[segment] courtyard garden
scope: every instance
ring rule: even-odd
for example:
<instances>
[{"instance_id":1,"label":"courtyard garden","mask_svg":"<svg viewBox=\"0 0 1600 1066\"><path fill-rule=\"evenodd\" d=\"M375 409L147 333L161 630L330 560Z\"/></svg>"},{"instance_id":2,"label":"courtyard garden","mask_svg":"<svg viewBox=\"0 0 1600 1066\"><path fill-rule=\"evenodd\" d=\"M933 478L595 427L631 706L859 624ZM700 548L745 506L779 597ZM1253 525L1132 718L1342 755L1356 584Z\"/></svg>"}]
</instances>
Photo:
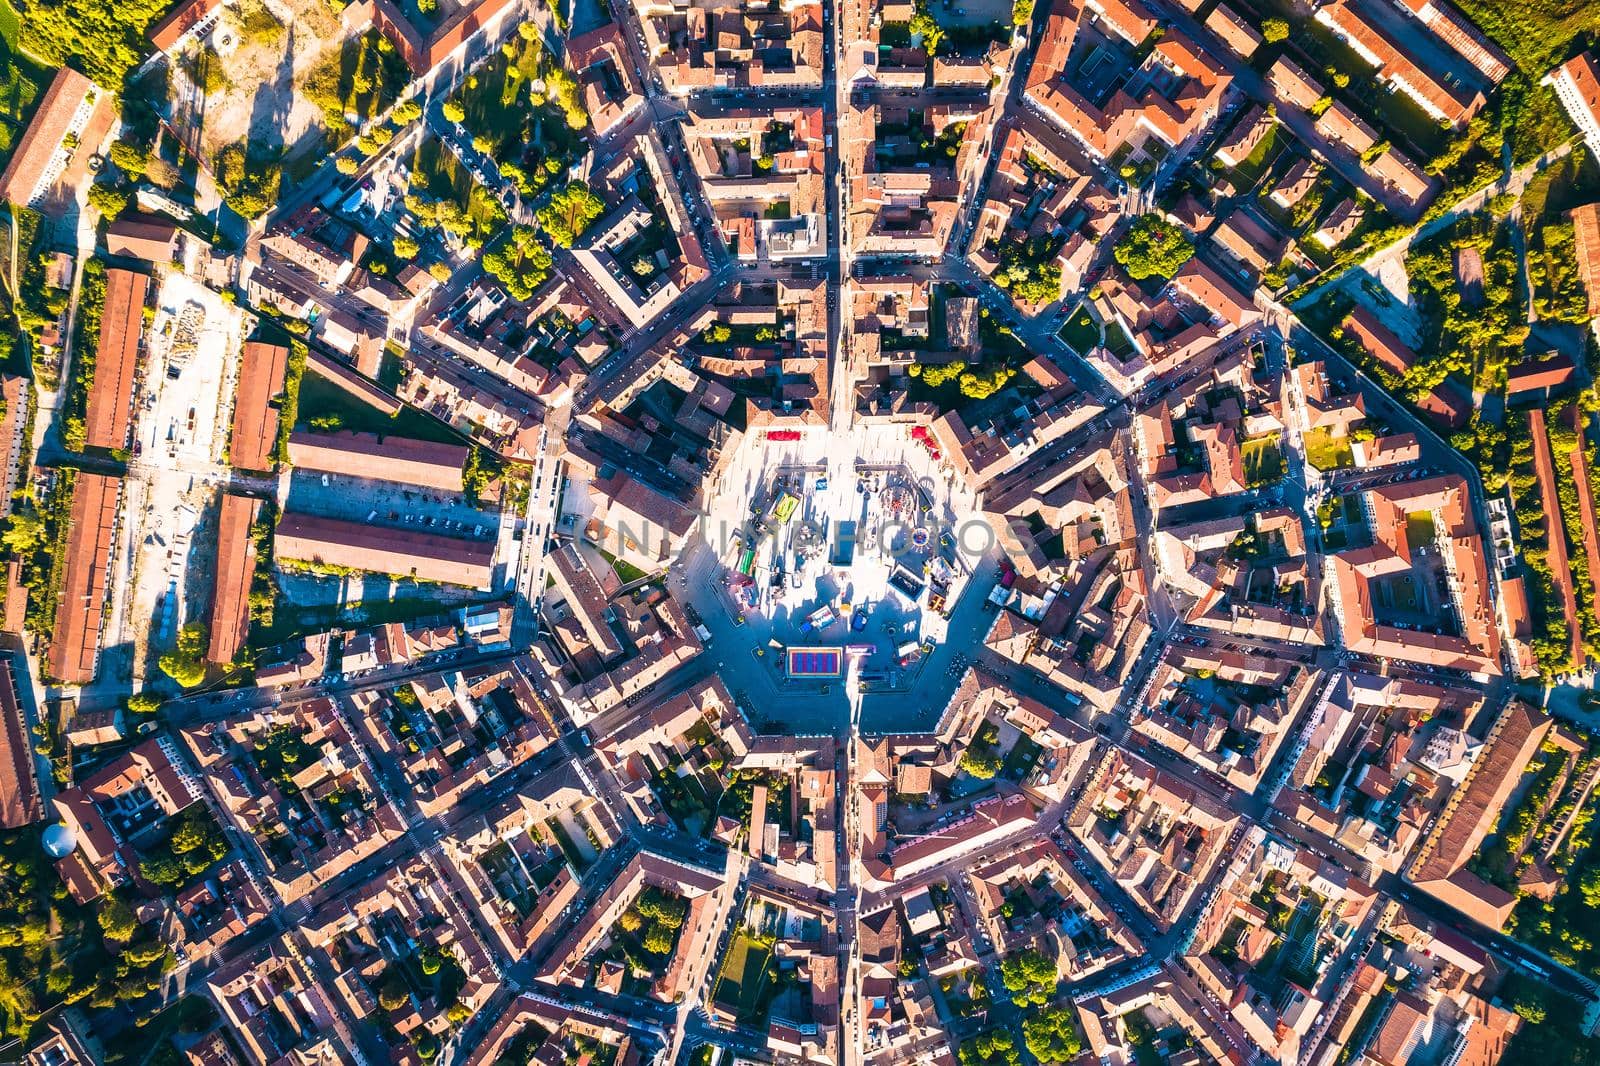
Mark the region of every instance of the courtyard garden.
<instances>
[{"instance_id":1,"label":"courtyard garden","mask_svg":"<svg viewBox=\"0 0 1600 1066\"><path fill-rule=\"evenodd\" d=\"M515 184L524 196L535 195L547 187L582 155L585 147L583 132L588 122L576 78L544 51L533 23L525 23L486 64L472 74L445 107L445 117L458 123L471 135L474 147L494 160L503 175Z\"/></svg>"}]
</instances>

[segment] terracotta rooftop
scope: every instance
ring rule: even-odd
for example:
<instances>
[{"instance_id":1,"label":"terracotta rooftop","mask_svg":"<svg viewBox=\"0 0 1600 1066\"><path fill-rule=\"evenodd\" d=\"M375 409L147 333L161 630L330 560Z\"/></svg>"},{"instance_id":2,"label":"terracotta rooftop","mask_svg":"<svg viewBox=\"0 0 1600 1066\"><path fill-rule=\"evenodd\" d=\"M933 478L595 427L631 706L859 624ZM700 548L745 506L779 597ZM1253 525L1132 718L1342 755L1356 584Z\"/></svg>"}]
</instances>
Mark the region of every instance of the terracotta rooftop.
<instances>
[{"instance_id":1,"label":"terracotta rooftop","mask_svg":"<svg viewBox=\"0 0 1600 1066\"><path fill-rule=\"evenodd\" d=\"M491 564L495 547L494 541L477 541L400 529L386 528L292 512L283 516L275 533L274 552L280 560L301 561L477 588L487 588L491 580Z\"/></svg>"},{"instance_id":2,"label":"terracotta rooftop","mask_svg":"<svg viewBox=\"0 0 1600 1066\"><path fill-rule=\"evenodd\" d=\"M9 163L0 175L0 197L9 203L28 204L47 176L65 135L72 129L78 111L91 92L98 92L90 80L71 68L63 66L57 72L16 147Z\"/></svg>"},{"instance_id":3,"label":"terracotta rooftop","mask_svg":"<svg viewBox=\"0 0 1600 1066\"><path fill-rule=\"evenodd\" d=\"M79 471L74 488L65 553L62 563L63 577L46 664L48 676L68 684L86 684L94 679L108 582L108 571L121 485L121 478Z\"/></svg>"},{"instance_id":4,"label":"terracotta rooftop","mask_svg":"<svg viewBox=\"0 0 1600 1066\"><path fill-rule=\"evenodd\" d=\"M116 268L106 270L106 289L93 375L86 413L87 445L107 449L122 449L128 445L134 405L133 387L144 327L144 311L151 280L150 275Z\"/></svg>"},{"instance_id":5,"label":"terracotta rooftop","mask_svg":"<svg viewBox=\"0 0 1600 1066\"><path fill-rule=\"evenodd\" d=\"M287 347L258 341L244 343L236 386L233 423L229 456L233 466L244 470L269 471L276 465L272 455L279 437L279 413L269 403L283 388L289 351Z\"/></svg>"},{"instance_id":6,"label":"terracotta rooftop","mask_svg":"<svg viewBox=\"0 0 1600 1066\"><path fill-rule=\"evenodd\" d=\"M26 726L24 709L21 703L11 658L0 655L0 824L7 828L16 828L38 820L42 815L42 805L36 773L32 742Z\"/></svg>"},{"instance_id":7,"label":"terracotta rooftop","mask_svg":"<svg viewBox=\"0 0 1600 1066\"><path fill-rule=\"evenodd\" d=\"M289 437L289 457L293 465L304 470L414 485L450 493L463 491L462 473L469 449L462 445L398 437L380 437L374 434L345 431L331 434L296 431Z\"/></svg>"},{"instance_id":8,"label":"terracotta rooftop","mask_svg":"<svg viewBox=\"0 0 1600 1066\"><path fill-rule=\"evenodd\" d=\"M260 500L225 491L222 498L217 537L217 558L213 578L213 595L208 658L213 663L232 663L243 646L248 629L249 592L254 573L256 557L250 541L250 530L260 507Z\"/></svg>"}]
</instances>

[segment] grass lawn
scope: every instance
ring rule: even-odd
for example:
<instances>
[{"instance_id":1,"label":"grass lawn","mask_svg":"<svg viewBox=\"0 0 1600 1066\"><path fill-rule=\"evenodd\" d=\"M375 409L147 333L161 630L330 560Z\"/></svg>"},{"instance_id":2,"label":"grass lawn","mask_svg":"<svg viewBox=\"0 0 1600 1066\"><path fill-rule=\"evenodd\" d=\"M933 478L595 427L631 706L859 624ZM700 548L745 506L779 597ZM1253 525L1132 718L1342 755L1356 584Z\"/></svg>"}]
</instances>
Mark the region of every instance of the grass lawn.
<instances>
[{"instance_id":1,"label":"grass lawn","mask_svg":"<svg viewBox=\"0 0 1600 1066\"><path fill-rule=\"evenodd\" d=\"M389 622L409 622L439 614L442 608L438 598L402 593L392 600L364 600L339 606L331 605L304 607L280 601L274 613L272 626L263 627L258 623L252 626L250 646L259 649L272 649L304 634L326 630L342 620L348 622L351 617L360 616L362 625L379 625Z\"/></svg>"},{"instance_id":2,"label":"grass lawn","mask_svg":"<svg viewBox=\"0 0 1600 1066\"><path fill-rule=\"evenodd\" d=\"M1031 772L1043 749L1030 738L1021 737L1012 747L1001 768L1000 775L1009 780L1020 780Z\"/></svg>"},{"instance_id":3,"label":"grass lawn","mask_svg":"<svg viewBox=\"0 0 1600 1066\"><path fill-rule=\"evenodd\" d=\"M1600 6L1589 0L1527 0L1517 3L1506 3L1501 0L1460 0L1458 7L1471 21L1504 49L1522 70L1536 79L1565 57L1568 45L1576 36L1600 32Z\"/></svg>"},{"instance_id":4,"label":"grass lawn","mask_svg":"<svg viewBox=\"0 0 1600 1066\"><path fill-rule=\"evenodd\" d=\"M552 819L547 825L562 852L574 869L581 871L591 865L587 857L587 853L575 843L562 824L557 819Z\"/></svg>"},{"instance_id":5,"label":"grass lawn","mask_svg":"<svg viewBox=\"0 0 1600 1066\"><path fill-rule=\"evenodd\" d=\"M1125 359L1134 352L1134 343L1120 322L1115 320L1107 325L1105 332L1105 345L1112 354L1119 359Z\"/></svg>"},{"instance_id":6,"label":"grass lawn","mask_svg":"<svg viewBox=\"0 0 1600 1066\"><path fill-rule=\"evenodd\" d=\"M7 161L27 122L32 116L35 104L42 91L41 86L47 85L52 73L36 66L31 60L15 49L14 42L18 31L17 14L5 0L0 0L0 50L0 163Z\"/></svg>"},{"instance_id":7,"label":"grass lawn","mask_svg":"<svg viewBox=\"0 0 1600 1066\"><path fill-rule=\"evenodd\" d=\"M748 934L741 932L733 938L724 957L714 990L714 1001L735 1012L740 1021L758 1021L762 993L767 983L767 967L772 953L769 947L752 939Z\"/></svg>"},{"instance_id":8,"label":"grass lawn","mask_svg":"<svg viewBox=\"0 0 1600 1066\"><path fill-rule=\"evenodd\" d=\"M596 549L612 566L625 585L649 576L646 572L598 547Z\"/></svg>"},{"instance_id":9,"label":"grass lawn","mask_svg":"<svg viewBox=\"0 0 1600 1066\"><path fill-rule=\"evenodd\" d=\"M1412 612L1417 610L1421 604L1414 578L1409 574L1403 574L1388 585L1393 607L1398 610L1405 612Z\"/></svg>"},{"instance_id":10,"label":"grass lawn","mask_svg":"<svg viewBox=\"0 0 1600 1066\"><path fill-rule=\"evenodd\" d=\"M338 418L336 429L396 436L455 444L464 444L463 438L446 424L415 408L403 404L394 417L359 400L343 389L313 373L307 373L302 382L298 412L297 428L308 428L312 418Z\"/></svg>"},{"instance_id":11,"label":"grass lawn","mask_svg":"<svg viewBox=\"0 0 1600 1066\"><path fill-rule=\"evenodd\" d=\"M1280 447L1278 434L1273 433L1245 441L1241 445L1242 460L1247 484L1251 487L1257 487L1275 482L1284 476L1287 467Z\"/></svg>"},{"instance_id":12,"label":"grass lawn","mask_svg":"<svg viewBox=\"0 0 1600 1066\"><path fill-rule=\"evenodd\" d=\"M421 143L411 161L412 171L406 204L422 226L441 228L459 237L476 249L500 233L507 220L506 211L490 191L481 185L459 159L436 138L428 138Z\"/></svg>"},{"instance_id":13,"label":"grass lawn","mask_svg":"<svg viewBox=\"0 0 1600 1066\"><path fill-rule=\"evenodd\" d=\"M1435 527L1431 513L1424 511L1407 513L1407 541L1413 550L1420 546L1433 544L1435 537Z\"/></svg>"},{"instance_id":14,"label":"grass lawn","mask_svg":"<svg viewBox=\"0 0 1600 1066\"><path fill-rule=\"evenodd\" d=\"M14 51L18 48L21 26L21 17L19 13L9 0L0 0L0 38L8 48Z\"/></svg>"},{"instance_id":15,"label":"grass lawn","mask_svg":"<svg viewBox=\"0 0 1600 1066\"><path fill-rule=\"evenodd\" d=\"M1275 122L1246 159L1242 161L1228 172L1235 186L1242 190L1252 189L1272 164L1281 150L1278 140L1279 129Z\"/></svg>"},{"instance_id":16,"label":"grass lawn","mask_svg":"<svg viewBox=\"0 0 1600 1066\"><path fill-rule=\"evenodd\" d=\"M1071 316L1058 334L1060 339L1080 355L1091 351L1101 343L1101 328L1085 303Z\"/></svg>"},{"instance_id":17,"label":"grass lawn","mask_svg":"<svg viewBox=\"0 0 1600 1066\"><path fill-rule=\"evenodd\" d=\"M1305 435L1304 442L1308 461L1319 470L1325 471L1343 468L1353 464L1353 454L1349 437L1335 437L1326 427L1316 429Z\"/></svg>"},{"instance_id":18,"label":"grass lawn","mask_svg":"<svg viewBox=\"0 0 1600 1066\"><path fill-rule=\"evenodd\" d=\"M541 49L537 41L527 41L513 35L514 55L509 57L500 50L474 74L473 81L455 96L465 111L463 126L476 138L488 141L488 154L500 164L510 163L526 167L535 184L541 185L572 163L582 149L580 132L571 130L560 107L544 101L533 103L533 83L540 77Z\"/></svg>"}]
</instances>

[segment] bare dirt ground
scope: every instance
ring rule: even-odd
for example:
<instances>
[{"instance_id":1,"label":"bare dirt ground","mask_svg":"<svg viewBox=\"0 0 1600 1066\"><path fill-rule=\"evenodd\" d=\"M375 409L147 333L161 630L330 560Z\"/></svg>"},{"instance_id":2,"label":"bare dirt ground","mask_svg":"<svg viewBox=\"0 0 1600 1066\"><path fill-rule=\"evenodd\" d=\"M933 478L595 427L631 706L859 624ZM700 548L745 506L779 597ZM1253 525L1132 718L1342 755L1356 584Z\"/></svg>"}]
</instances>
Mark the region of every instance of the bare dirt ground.
<instances>
[{"instance_id":1,"label":"bare dirt ground","mask_svg":"<svg viewBox=\"0 0 1600 1066\"><path fill-rule=\"evenodd\" d=\"M218 47L227 85L204 98L203 147L210 156L226 145L247 139L251 145L272 149L296 146L322 129L322 112L296 89L328 49L338 49L344 35L343 26L323 0L237 0L226 7L223 24L209 36ZM173 90L179 100L194 90L180 62L173 76Z\"/></svg>"},{"instance_id":2,"label":"bare dirt ground","mask_svg":"<svg viewBox=\"0 0 1600 1066\"><path fill-rule=\"evenodd\" d=\"M1385 326L1407 343L1416 344L1421 331L1416 310L1411 304L1408 279L1403 256L1392 256L1383 261L1376 278L1377 283L1391 295L1388 303L1379 302L1353 285L1350 290L1358 300L1368 306Z\"/></svg>"}]
</instances>

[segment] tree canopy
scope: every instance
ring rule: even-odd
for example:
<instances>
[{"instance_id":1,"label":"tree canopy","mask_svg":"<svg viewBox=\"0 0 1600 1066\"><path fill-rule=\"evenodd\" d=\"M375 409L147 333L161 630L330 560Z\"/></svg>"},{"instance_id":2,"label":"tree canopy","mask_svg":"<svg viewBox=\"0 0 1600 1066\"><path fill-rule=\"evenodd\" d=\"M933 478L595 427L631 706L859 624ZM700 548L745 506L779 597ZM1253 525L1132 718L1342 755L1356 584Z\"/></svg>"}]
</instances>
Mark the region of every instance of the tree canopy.
<instances>
[{"instance_id":1,"label":"tree canopy","mask_svg":"<svg viewBox=\"0 0 1600 1066\"><path fill-rule=\"evenodd\" d=\"M998 772L1002 763L998 755L993 749L970 746L962 755L959 763L960 769L973 777L983 779L992 779Z\"/></svg>"},{"instance_id":2,"label":"tree canopy","mask_svg":"<svg viewBox=\"0 0 1600 1066\"><path fill-rule=\"evenodd\" d=\"M105 87L120 87L128 73L139 65L148 49L146 29L172 5L164 0L24 0L16 5L20 14L20 43L28 53L59 66L73 59L94 82Z\"/></svg>"},{"instance_id":3,"label":"tree canopy","mask_svg":"<svg viewBox=\"0 0 1600 1066\"><path fill-rule=\"evenodd\" d=\"M485 253L482 260L483 270L503 285L509 295L518 300L528 300L548 276L552 266L551 254L538 239L536 231L530 226L518 224L512 227L504 241Z\"/></svg>"},{"instance_id":4,"label":"tree canopy","mask_svg":"<svg viewBox=\"0 0 1600 1066\"><path fill-rule=\"evenodd\" d=\"M604 211L604 201L583 182L572 182L551 195L549 202L538 210L537 219L552 241L560 247L569 248Z\"/></svg>"},{"instance_id":5,"label":"tree canopy","mask_svg":"<svg viewBox=\"0 0 1600 1066\"><path fill-rule=\"evenodd\" d=\"M963 1042L958 1051L958 1060L962 1066L1019 1066L1021 1058L1013 1033L1006 1029L993 1029L977 1035Z\"/></svg>"},{"instance_id":6,"label":"tree canopy","mask_svg":"<svg viewBox=\"0 0 1600 1066\"><path fill-rule=\"evenodd\" d=\"M1011 995L1013 1003L1020 1008L1043 1005L1048 1001L1057 981L1056 963L1037 949L1027 949L1005 957L1001 965L1002 984Z\"/></svg>"},{"instance_id":7,"label":"tree canopy","mask_svg":"<svg viewBox=\"0 0 1600 1066\"><path fill-rule=\"evenodd\" d=\"M185 688L192 688L205 680L206 672L207 628L203 623L195 622L184 626L179 632L175 648L160 656L158 663L162 671Z\"/></svg>"},{"instance_id":8,"label":"tree canopy","mask_svg":"<svg viewBox=\"0 0 1600 1066\"><path fill-rule=\"evenodd\" d=\"M1169 278L1192 257L1194 250L1180 228L1153 214L1146 214L1138 218L1114 249L1114 258L1134 280L1142 280L1153 277Z\"/></svg>"},{"instance_id":9,"label":"tree canopy","mask_svg":"<svg viewBox=\"0 0 1600 1066\"><path fill-rule=\"evenodd\" d=\"M1023 1022L1024 1043L1030 1054L1043 1063L1066 1062L1075 1058L1082 1052L1083 1042L1071 1006L1057 1004L1028 1013Z\"/></svg>"},{"instance_id":10,"label":"tree canopy","mask_svg":"<svg viewBox=\"0 0 1600 1066\"><path fill-rule=\"evenodd\" d=\"M926 0L919 0L909 25L910 32L918 37L924 50L930 55L935 55L944 37L944 30L929 12Z\"/></svg>"}]
</instances>

